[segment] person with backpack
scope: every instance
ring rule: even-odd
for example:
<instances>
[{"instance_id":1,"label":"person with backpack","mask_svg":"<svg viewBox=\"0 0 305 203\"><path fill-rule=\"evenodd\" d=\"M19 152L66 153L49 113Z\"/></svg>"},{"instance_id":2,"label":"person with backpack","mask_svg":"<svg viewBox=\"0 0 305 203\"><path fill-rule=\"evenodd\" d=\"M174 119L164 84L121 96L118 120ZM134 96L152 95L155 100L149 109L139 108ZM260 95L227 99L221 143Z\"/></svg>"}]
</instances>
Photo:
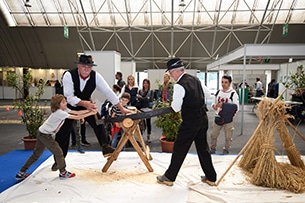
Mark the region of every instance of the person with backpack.
<instances>
[{"instance_id":1,"label":"person with backpack","mask_svg":"<svg viewBox=\"0 0 305 203\"><path fill-rule=\"evenodd\" d=\"M218 90L215 95L215 100L213 104L212 102L212 108L215 110L216 116L212 126L211 137L210 154L215 154L216 153L217 141L221 129L224 128L225 140L225 145L223 148L223 154L229 154L229 150L231 147L231 145L234 129L233 117L238 110L239 108L239 99L238 95L235 90L231 87L232 80L231 76L225 75L224 74L221 81L222 89ZM227 118L230 117L230 119L224 119L223 120L223 122L219 122L219 118L220 114L222 118ZM223 103L227 103L236 104L234 105L223 105ZM229 109L222 109L223 106L227 106L225 107ZM227 113L231 115L224 115L225 112L229 112ZM224 120L228 121L224 123Z\"/></svg>"}]
</instances>

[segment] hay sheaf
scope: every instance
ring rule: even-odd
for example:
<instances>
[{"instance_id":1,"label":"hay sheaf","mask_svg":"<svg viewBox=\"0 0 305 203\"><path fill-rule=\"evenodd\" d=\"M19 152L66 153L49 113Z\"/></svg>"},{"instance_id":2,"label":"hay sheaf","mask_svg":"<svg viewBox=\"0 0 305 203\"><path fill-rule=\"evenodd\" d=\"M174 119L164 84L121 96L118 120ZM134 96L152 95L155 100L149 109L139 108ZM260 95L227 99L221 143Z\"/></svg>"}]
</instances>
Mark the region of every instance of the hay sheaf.
<instances>
[{"instance_id":1,"label":"hay sheaf","mask_svg":"<svg viewBox=\"0 0 305 203\"><path fill-rule=\"evenodd\" d=\"M239 166L250 176L250 182L256 185L261 186L282 189L288 190L297 193L305 192L305 181L304 177L305 173L305 166L299 151L295 146L292 138L286 126L286 123L290 116L286 114L288 108L285 103L277 99L275 100L264 99L258 104L257 113L260 122L257 129L254 133L250 143L239 163ZM275 142L275 131L277 131L280 137L290 162L290 164L277 162L275 155L274 140Z\"/></svg>"}]
</instances>

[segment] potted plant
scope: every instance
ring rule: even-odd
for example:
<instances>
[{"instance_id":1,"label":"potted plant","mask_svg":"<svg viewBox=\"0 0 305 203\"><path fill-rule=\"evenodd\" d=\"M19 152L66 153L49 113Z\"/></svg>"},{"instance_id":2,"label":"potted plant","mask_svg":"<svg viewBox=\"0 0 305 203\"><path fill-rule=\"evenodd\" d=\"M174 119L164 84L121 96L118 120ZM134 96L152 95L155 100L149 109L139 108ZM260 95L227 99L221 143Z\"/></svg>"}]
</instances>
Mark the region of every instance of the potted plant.
<instances>
[{"instance_id":1,"label":"potted plant","mask_svg":"<svg viewBox=\"0 0 305 203\"><path fill-rule=\"evenodd\" d=\"M182 121L181 114L178 112L170 112L172 113L165 114L158 116L155 122L156 127L160 128L162 131L162 135L160 139L162 150L164 152L172 152L174 142L178 134L178 130L180 125ZM165 108L170 106L170 103L158 102L159 103L155 106L155 110L157 108Z\"/></svg>"},{"instance_id":2,"label":"potted plant","mask_svg":"<svg viewBox=\"0 0 305 203\"><path fill-rule=\"evenodd\" d=\"M297 72L293 74L289 77L287 81L283 82L283 84L286 88L293 89L296 95L299 96L301 95L302 91L305 87L305 72L303 68L303 65L299 65L297 68Z\"/></svg>"},{"instance_id":3,"label":"potted plant","mask_svg":"<svg viewBox=\"0 0 305 203\"><path fill-rule=\"evenodd\" d=\"M28 136L22 137L25 145L25 149L29 149L34 148L36 141L36 133L39 127L41 126L45 119L46 111L42 107L41 95L44 93L44 88L45 86L43 81L37 84L37 90L34 94L30 94L29 91L31 84L33 80L33 76L31 74L31 70L22 75L14 72L8 73L7 77L8 85L15 89L17 93L21 95L21 99L15 99L13 104L14 108L22 112L21 119L22 123L24 123L28 132ZM30 146L26 145L28 140L31 142Z\"/></svg>"}]
</instances>

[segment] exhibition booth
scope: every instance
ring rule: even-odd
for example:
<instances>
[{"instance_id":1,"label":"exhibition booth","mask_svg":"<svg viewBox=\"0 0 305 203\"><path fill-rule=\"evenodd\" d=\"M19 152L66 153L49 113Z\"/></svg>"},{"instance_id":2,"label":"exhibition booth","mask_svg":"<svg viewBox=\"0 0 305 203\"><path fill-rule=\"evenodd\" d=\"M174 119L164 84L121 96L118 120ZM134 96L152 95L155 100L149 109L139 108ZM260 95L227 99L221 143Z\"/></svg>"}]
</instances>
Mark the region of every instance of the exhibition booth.
<instances>
[{"instance_id":1,"label":"exhibition booth","mask_svg":"<svg viewBox=\"0 0 305 203\"><path fill-rule=\"evenodd\" d=\"M279 83L279 94L285 89L281 82L284 82L288 78L290 74L295 73L298 65L304 64L305 54L305 44L246 44L238 48L221 57L212 63L207 65L207 71L218 71L222 74L218 74L220 79L223 75L229 71L236 70L242 71L242 81L245 82L250 79L255 80L255 77L257 77L257 71L260 71L260 75L265 75L265 71L276 70L278 71L278 76L277 80ZM270 59L286 58L288 62L290 58L294 58L300 60L294 63L274 64L247 64L247 60L250 60L255 57L262 57ZM241 125L243 126L244 118L244 98L242 98L242 104L240 110L242 114ZM289 91L283 95L285 100L289 100ZM271 79L269 75L269 80L265 79L265 86ZM237 61L242 61L242 64L236 64ZM253 72L247 75L247 71L255 71ZM243 134L243 127L241 129L241 134ZM242 96L244 97L245 93L243 92ZM234 81L234 75L233 78Z\"/></svg>"}]
</instances>

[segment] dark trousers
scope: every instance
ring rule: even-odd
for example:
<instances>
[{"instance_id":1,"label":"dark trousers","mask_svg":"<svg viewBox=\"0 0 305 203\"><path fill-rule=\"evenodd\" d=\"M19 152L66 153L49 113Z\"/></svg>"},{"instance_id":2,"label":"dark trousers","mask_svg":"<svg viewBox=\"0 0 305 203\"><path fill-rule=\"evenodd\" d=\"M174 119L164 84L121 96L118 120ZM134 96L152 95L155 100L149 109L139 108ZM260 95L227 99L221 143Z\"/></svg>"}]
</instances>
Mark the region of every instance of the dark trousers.
<instances>
[{"instance_id":1,"label":"dark trousers","mask_svg":"<svg viewBox=\"0 0 305 203\"><path fill-rule=\"evenodd\" d=\"M255 97L260 97L264 95L263 91L261 90L256 90L256 94Z\"/></svg>"},{"instance_id":2,"label":"dark trousers","mask_svg":"<svg viewBox=\"0 0 305 203\"><path fill-rule=\"evenodd\" d=\"M175 142L170 164L166 172L165 171L165 176L172 181L175 181L178 173L189 150L193 141L194 141L201 167L207 179L211 181L216 181L216 173L214 168L209 150L209 146L207 141L208 119L206 114L204 111L204 115L200 118L188 120L187 122L183 121L179 129L177 138Z\"/></svg>"},{"instance_id":3,"label":"dark trousers","mask_svg":"<svg viewBox=\"0 0 305 203\"><path fill-rule=\"evenodd\" d=\"M303 119L305 118L303 114L301 113L305 110L305 106L293 106L290 111L290 114L294 116L296 120L297 119Z\"/></svg>"},{"instance_id":4,"label":"dark trousers","mask_svg":"<svg viewBox=\"0 0 305 203\"><path fill-rule=\"evenodd\" d=\"M71 119L66 119L64 123L60 129L57 133L55 139L57 141L63 152L64 156L64 158L67 154L69 146L70 134L72 128L73 120ZM105 130L104 125L97 125L96 122L94 115L93 115L85 118L85 119L93 129L97 138L98 141L101 147L104 144L108 144L109 142L109 138L106 134Z\"/></svg>"},{"instance_id":5,"label":"dark trousers","mask_svg":"<svg viewBox=\"0 0 305 203\"><path fill-rule=\"evenodd\" d=\"M81 123L81 138L82 142L83 142L87 141L86 136L86 123L85 121L82 125Z\"/></svg>"},{"instance_id":6,"label":"dark trousers","mask_svg":"<svg viewBox=\"0 0 305 203\"><path fill-rule=\"evenodd\" d=\"M147 130L147 134L151 134L152 127L151 124L151 118L147 118L146 120Z\"/></svg>"}]
</instances>

